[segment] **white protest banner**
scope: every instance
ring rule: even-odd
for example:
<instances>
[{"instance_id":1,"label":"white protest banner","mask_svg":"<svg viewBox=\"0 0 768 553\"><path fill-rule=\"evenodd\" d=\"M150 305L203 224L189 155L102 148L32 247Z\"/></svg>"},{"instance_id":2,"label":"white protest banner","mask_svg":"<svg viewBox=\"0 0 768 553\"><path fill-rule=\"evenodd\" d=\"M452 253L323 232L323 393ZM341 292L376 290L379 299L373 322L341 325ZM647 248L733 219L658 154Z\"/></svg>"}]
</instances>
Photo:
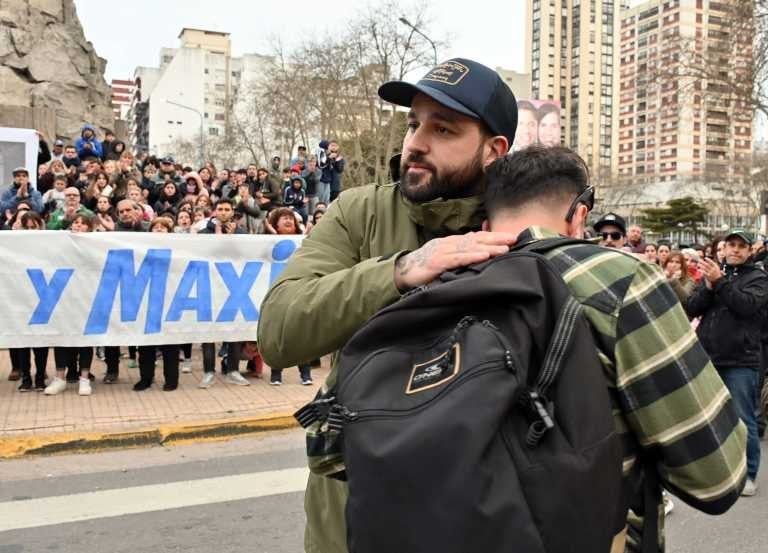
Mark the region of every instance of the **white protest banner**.
<instances>
[{"instance_id":1,"label":"white protest banner","mask_svg":"<svg viewBox=\"0 0 768 553\"><path fill-rule=\"evenodd\" d=\"M127 345L142 345L256 340L260 305L270 285L285 267L287 260L300 244L302 236L208 235L109 232L105 233L75 233L60 231L0 231L0 300L4 321L0 328L0 347Z\"/></svg>"}]
</instances>

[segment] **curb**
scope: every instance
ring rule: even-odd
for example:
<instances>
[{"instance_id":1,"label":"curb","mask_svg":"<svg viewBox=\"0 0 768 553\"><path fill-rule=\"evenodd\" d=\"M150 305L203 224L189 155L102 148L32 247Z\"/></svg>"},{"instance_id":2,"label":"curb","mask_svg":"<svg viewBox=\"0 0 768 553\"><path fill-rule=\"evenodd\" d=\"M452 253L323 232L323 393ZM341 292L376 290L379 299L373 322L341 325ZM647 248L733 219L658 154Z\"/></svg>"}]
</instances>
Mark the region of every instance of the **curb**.
<instances>
[{"instance_id":1,"label":"curb","mask_svg":"<svg viewBox=\"0 0 768 553\"><path fill-rule=\"evenodd\" d=\"M0 439L0 459L11 459L39 455L48 455L72 453L83 453L107 450L157 446L162 445L191 443L205 440L209 441L224 440L237 436L297 427L299 426L292 414L275 414L254 418L226 419L210 423L198 423L171 425L160 425L156 427L125 432L87 433L60 433L38 436L20 436L16 438Z\"/></svg>"}]
</instances>

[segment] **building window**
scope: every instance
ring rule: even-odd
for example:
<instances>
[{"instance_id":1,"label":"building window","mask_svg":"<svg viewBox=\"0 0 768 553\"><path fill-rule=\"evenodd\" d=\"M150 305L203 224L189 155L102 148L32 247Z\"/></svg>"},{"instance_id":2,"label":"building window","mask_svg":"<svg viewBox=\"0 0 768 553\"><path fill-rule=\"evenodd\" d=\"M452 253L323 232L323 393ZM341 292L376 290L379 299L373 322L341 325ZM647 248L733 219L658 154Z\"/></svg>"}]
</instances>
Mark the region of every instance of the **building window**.
<instances>
[{"instance_id":1,"label":"building window","mask_svg":"<svg viewBox=\"0 0 768 553\"><path fill-rule=\"evenodd\" d=\"M208 134L210 135L217 136L219 133L219 129L216 127L209 127L208 130Z\"/></svg>"}]
</instances>

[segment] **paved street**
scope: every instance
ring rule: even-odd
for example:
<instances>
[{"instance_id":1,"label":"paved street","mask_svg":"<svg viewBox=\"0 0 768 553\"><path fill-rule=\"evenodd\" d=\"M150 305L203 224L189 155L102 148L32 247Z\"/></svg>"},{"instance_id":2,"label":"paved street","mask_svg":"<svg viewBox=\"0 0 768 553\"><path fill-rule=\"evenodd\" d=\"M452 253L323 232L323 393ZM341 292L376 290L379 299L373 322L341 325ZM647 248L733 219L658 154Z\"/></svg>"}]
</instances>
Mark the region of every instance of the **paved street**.
<instances>
[{"instance_id":1,"label":"paved street","mask_svg":"<svg viewBox=\"0 0 768 553\"><path fill-rule=\"evenodd\" d=\"M54 551L86 553L197 552L223 551L229 553L294 553L302 551L303 514L302 499L306 474L303 455L303 433L298 429L227 441L88 454L20 459L0 462L0 553L32 553ZM762 488L757 497L742 500L724 517L710 517L693 511L678 501L668 524L669 553L765 553L768 549L768 531L764 530L768 506L768 478L764 471L760 483ZM768 454L765 441L763 451Z\"/></svg>"}]
</instances>

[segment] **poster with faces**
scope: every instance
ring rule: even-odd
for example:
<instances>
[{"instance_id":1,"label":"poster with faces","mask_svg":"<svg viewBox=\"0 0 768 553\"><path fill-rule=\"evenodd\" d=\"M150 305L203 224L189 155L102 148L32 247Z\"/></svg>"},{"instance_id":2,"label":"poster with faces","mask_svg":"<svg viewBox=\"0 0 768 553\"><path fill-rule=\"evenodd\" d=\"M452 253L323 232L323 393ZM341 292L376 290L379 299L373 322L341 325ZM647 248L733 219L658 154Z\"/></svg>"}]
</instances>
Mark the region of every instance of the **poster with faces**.
<instances>
[{"instance_id":1,"label":"poster with faces","mask_svg":"<svg viewBox=\"0 0 768 553\"><path fill-rule=\"evenodd\" d=\"M518 113L518 123L513 146L513 151L518 151L528 146L535 144L546 146L561 145L561 132L560 105L559 101L547 100L522 99L517 101Z\"/></svg>"},{"instance_id":2,"label":"poster with faces","mask_svg":"<svg viewBox=\"0 0 768 553\"><path fill-rule=\"evenodd\" d=\"M24 129L5 127L0 127L0 192L14 182L12 173L15 168L23 166L29 171L30 187L36 187L37 173L37 158L39 142L35 129Z\"/></svg>"}]
</instances>

